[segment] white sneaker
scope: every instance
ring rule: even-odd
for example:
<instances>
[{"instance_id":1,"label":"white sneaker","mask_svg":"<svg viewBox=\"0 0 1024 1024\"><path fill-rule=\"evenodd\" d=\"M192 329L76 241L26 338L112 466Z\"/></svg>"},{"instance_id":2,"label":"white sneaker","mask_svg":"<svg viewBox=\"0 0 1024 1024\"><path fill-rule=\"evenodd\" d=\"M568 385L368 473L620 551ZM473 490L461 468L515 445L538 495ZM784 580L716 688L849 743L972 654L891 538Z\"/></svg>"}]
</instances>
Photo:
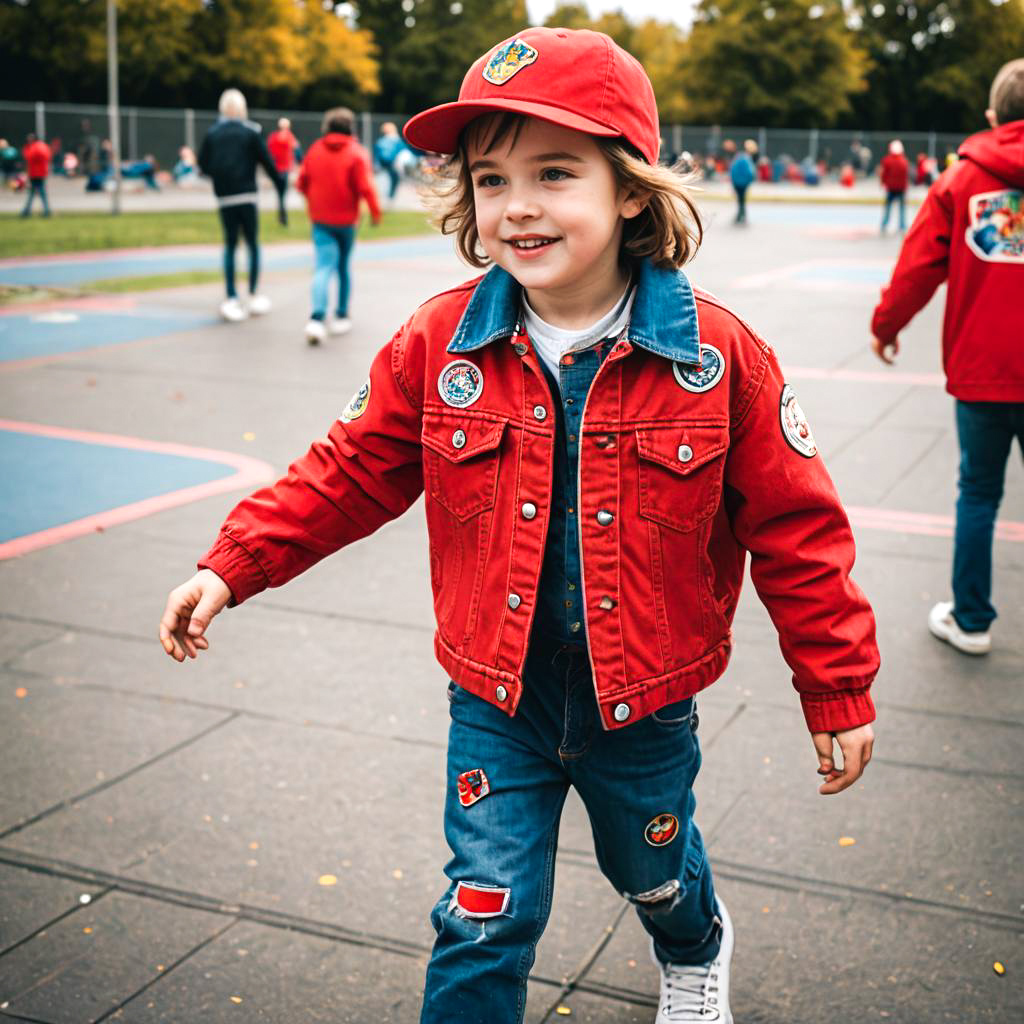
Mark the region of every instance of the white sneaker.
<instances>
[{"instance_id":1,"label":"white sneaker","mask_svg":"<svg viewBox=\"0 0 1024 1024\"><path fill-rule=\"evenodd\" d=\"M952 614L953 602L939 602L931 610L928 617L929 630L935 636L953 646L961 652L972 655L984 655L991 651L991 636L989 632L967 632L961 629Z\"/></svg>"},{"instance_id":2,"label":"white sneaker","mask_svg":"<svg viewBox=\"0 0 1024 1024\"><path fill-rule=\"evenodd\" d=\"M350 332L352 328L352 321L347 317L338 317L331 322L329 330L331 335L337 336L346 334Z\"/></svg>"},{"instance_id":3,"label":"white sneaker","mask_svg":"<svg viewBox=\"0 0 1024 1024\"><path fill-rule=\"evenodd\" d=\"M322 320L311 319L307 324L305 328L305 334L308 344L312 346L318 345L326 339L327 335L327 328Z\"/></svg>"},{"instance_id":4,"label":"white sneaker","mask_svg":"<svg viewBox=\"0 0 1024 1024\"><path fill-rule=\"evenodd\" d=\"M225 321L232 322L240 322L245 320L248 314L245 309L237 298L228 298L223 301L219 308L220 315Z\"/></svg>"},{"instance_id":5,"label":"white sneaker","mask_svg":"<svg viewBox=\"0 0 1024 1024\"><path fill-rule=\"evenodd\" d=\"M271 301L268 296L261 294L255 294L250 296L248 303L248 310L251 315L264 315L270 312L272 305Z\"/></svg>"},{"instance_id":6,"label":"white sneaker","mask_svg":"<svg viewBox=\"0 0 1024 1024\"><path fill-rule=\"evenodd\" d=\"M656 958L652 939L651 955L661 972L661 985L658 1011L654 1024L734 1024L729 1003L730 964L734 943L734 933L731 920L723 902L718 898L718 912L722 922L721 946L717 957L709 964L701 966L663 965Z\"/></svg>"}]
</instances>

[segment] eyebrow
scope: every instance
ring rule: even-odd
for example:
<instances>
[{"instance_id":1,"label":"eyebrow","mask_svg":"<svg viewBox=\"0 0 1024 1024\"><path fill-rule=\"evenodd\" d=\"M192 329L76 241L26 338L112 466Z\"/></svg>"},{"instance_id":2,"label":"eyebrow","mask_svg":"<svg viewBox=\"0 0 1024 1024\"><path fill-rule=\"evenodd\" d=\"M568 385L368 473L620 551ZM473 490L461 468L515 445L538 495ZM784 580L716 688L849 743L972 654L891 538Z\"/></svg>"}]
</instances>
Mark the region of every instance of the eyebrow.
<instances>
[{"instance_id":1,"label":"eyebrow","mask_svg":"<svg viewBox=\"0 0 1024 1024\"><path fill-rule=\"evenodd\" d=\"M536 163L559 162L569 162L579 164L585 163L585 159L565 151L557 151L540 154L531 158L531 162ZM469 168L470 172L485 169L497 168L499 164L495 161L486 159L479 159L472 162Z\"/></svg>"}]
</instances>

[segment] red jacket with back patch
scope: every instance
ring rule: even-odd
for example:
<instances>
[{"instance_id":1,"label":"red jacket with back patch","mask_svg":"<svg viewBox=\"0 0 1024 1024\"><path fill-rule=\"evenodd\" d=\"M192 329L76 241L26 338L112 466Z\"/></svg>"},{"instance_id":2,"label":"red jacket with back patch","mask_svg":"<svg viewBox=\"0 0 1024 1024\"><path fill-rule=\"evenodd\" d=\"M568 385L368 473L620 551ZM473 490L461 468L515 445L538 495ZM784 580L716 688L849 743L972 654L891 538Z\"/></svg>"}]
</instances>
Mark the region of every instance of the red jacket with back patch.
<instances>
[{"instance_id":1,"label":"red jacket with back patch","mask_svg":"<svg viewBox=\"0 0 1024 1024\"><path fill-rule=\"evenodd\" d=\"M891 279L872 318L872 331L882 342L890 342L928 301L940 283L949 277L943 328L943 361L949 393L964 401L1024 402L1024 121L1016 121L970 137L960 148L960 161L943 173L933 185L906 238Z\"/></svg>"},{"instance_id":2,"label":"red jacket with back patch","mask_svg":"<svg viewBox=\"0 0 1024 1024\"><path fill-rule=\"evenodd\" d=\"M755 586L773 620L811 731L839 731L874 719L869 687L879 665L871 607L849 576L855 552L849 524L797 403L769 346L710 295L692 291L684 274L642 268L629 329L606 356L587 397L582 422L578 504L585 628L602 722L607 730L621 727L709 686L725 670L747 553ZM238 504L202 563L226 580L237 602L287 581L322 558L400 515L425 490L438 660L456 683L514 715L520 699L550 514L556 421L546 376L527 336L518 329L519 290L510 276L494 267L485 277L428 300L377 355L366 382L330 430L280 481Z\"/></svg>"},{"instance_id":3,"label":"red jacket with back patch","mask_svg":"<svg viewBox=\"0 0 1024 1024\"><path fill-rule=\"evenodd\" d=\"M311 145L300 167L297 186L307 199L310 219L315 223L333 226L348 226L358 222L360 198L368 204L374 224L381 218L377 195L370 175L368 155L355 139L341 133L328 133Z\"/></svg>"}]
</instances>

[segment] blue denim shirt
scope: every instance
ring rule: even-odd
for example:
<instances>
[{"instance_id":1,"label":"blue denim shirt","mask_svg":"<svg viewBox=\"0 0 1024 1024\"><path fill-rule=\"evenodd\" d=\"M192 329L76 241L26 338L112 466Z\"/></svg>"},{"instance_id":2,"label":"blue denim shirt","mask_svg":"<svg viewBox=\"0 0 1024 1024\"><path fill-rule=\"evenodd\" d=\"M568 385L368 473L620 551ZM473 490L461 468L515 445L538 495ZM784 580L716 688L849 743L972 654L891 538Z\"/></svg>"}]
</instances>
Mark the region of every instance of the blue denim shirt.
<instances>
[{"instance_id":1,"label":"blue denim shirt","mask_svg":"<svg viewBox=\"0 0 1024 1024\"><path fill-rule=\"evenodd\" d=\"M608 338L560 363L558 382L545 370L556 413L556 439L549 522L533 634L551 642L585 645L577 498L581 428L585 402L598 371L614 340ZM634 269L636 292L626 336L630 341L668 359L698 365L700 360L696 304L690 283L681 271L660 270L645 262ZM447 350L454 353L468 352L515 333L520 326L522 290L517 281L500 267L493 267L479 283Z\"/></svg>"}]
</instances>

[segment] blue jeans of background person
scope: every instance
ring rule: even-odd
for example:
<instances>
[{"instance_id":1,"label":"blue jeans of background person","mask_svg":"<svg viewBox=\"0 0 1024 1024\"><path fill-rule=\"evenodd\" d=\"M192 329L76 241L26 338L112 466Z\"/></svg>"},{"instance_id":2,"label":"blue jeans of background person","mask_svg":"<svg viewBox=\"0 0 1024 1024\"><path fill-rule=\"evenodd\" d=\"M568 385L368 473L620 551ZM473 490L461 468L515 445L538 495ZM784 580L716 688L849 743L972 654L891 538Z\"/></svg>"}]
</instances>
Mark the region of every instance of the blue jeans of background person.
<instances>
[{"instance_id":1,"label":"blue jeans of background person","mask_svg":"<svg viewBox=\"0 0 1024 1024\"><path fill-rule=\"evenodd\" d=\"M891 209L894 203L898 204L898 228L900 232L905 231L905 192L897 192L889 191L886 196L881 227L883 231L887 228L889 220Z\"/></svg>"},{"instance_id":2,"label":"blue jeans of background person","mask_svg":"<svg viewBox=\"0 0 1024 1024\"><path fill-rule=\"evenodd\" d=\"M400 173L394 162L382 165L389 179L389 184L388 199L394 199L400 182Z\"/></svg>"},{"instance_id":3,"label":"blue jeans of background person","mask_svg":"<svg viewBox=\"0 0 1024 1024\"><path fill-rule=\"evenodd\" d=\"M258 211L255 203L243 203L221 207L219 211L225 240L224 259L224 269L227 297L232 298L237 297L235 281L235 253L240 233L244 238L249 254L249 290L251 294L256 294L260 269L260 255L258 241Z\"/></svg>"},{"instance_id":4,"label":"blue jeans of background person","mask_svg":"<svg viewBox=\"0 0 1024 1024\"><path fill-rule=\"evenodd\" d=\"M31 178L29 195L21 214L22 217L28 217L36 194L40 196L43 208L43 216L50 216L50 210L45 185L45 178Z\"/></svg>"},{"instance_id":5,"label":"blue jeans of background person","mask_svg":"<svg viewBox=\"0 0 1024 1024\"><path fill-rule=\"evenodd\" d=\"M336 311L337 317L347 317L350 291L350 275L349 264L355 237L356 225L336 226L313 223L312 234L314 247L315 265L312 283L312 319L323 321L326 317L331 276L337 271L338 279L338 297Z\"/></svg>"},{"instance_id":6,"label":"blue jeans of background person","mask_svg":"<svg viewBox=\"0 0 1024 1024\"><path fill-rule=\"evenodd\" d=\"M695 804L692 787L701 762L693 699L682 701L618 730L604 731L599 719L588 656L584 646L538 643L532 644L525 671L523 695L515 718L452 683L445 832L453 856L445 869L451 884L430 915L437 935L428 969L421 1024L519 1024L523 1018L528 974L551 907L559 821L569 786L575 786L588 812L599 866L614 888L635 904L642 925L653 937L661 961L703 965L717 956L721 938L710 869L700 834L692 820ZM458 882L509 890L508 906L496 917L476 918L454 901ZM489 781L490 793L468 807L461 804L456 785L459 774L481 768ZM648 826L665 813L677 817L678 833L661 846L647 840Z\"/></svg>"},{"instance_id":7,"label":"blue jeans of background person","mask_svg":"<svg viewBox=\"0 0 1024 1024\"><path fill-rule=\"evenodd\" d=\"M746 223L746 196L749 185L737 185L733 185L737 201L737 212L735 220L736 223Z\"/></svg>"},{"instance_id":8,"label":"blue jeans of background person","mask_svg":"<svg viewBox=\"0 0 1024 1024\"><path fill-rule=\"evenodd\" d=\"M954 617L962 629L968 632L985 632L997 615L991 601L993 533L996 516L1003 492L1006 465L1014 436L1024 452L1024 403L968 402L956 400L956 418L961 454L954 549L953 572Z\"/></svg>"}]
</instances>

